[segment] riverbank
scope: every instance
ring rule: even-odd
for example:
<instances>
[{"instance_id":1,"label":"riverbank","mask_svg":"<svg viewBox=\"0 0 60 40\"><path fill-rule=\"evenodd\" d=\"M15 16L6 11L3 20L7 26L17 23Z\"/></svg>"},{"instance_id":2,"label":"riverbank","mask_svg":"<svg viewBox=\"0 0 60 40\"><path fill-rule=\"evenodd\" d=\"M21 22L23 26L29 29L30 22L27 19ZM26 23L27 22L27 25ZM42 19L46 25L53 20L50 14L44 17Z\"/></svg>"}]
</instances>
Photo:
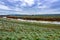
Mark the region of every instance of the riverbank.
<instances>
[{"instance_id":1,"label":"riverbank","mask_svg":"<svg viewBox=\"0 0 60 40\"><path fill-rule=\"evenodd\" d=\"M53 24L60 24L60 22L56 21L42 21L30 20L18 19L17 20L21 21L32 22L41 23L45 23L48 24L46 23Z\"/></svg>"}]
</instances>

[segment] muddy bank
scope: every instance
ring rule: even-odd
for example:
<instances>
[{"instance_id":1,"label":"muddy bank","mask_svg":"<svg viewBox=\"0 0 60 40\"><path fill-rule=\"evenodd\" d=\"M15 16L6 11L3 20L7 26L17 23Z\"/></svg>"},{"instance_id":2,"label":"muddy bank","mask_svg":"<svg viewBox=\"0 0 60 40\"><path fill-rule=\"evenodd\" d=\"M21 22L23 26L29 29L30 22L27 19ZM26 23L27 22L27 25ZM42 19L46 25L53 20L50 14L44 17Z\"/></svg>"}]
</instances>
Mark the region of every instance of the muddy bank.
<instances>
[{"instance_id":1,"label":"muddy bank","mask_svg":"<svg viewBox=\"0 0 60 40\"><path fill-rule=\"evenodd\" d=\"M42 23L49 24L47 23L52 24L60 24L60 22L55 21L51 22L53 21L40 21L32 20L28 20L18 19L16 19L20 21L31 22Z\"/></svg>"},{"instance_id":2,"label":"muddy bank","mask_svg":"<svg viewBox=\"0 0 60 40\"><path fill-rule=\"evenodd\" d=\"M29 20L33 20L42 21L60 21L60 18L49 18L43 17L45 18L42 17L36 18L24 17L16 17L10 16L6 18L8 18L19 19Z\"/></svg>"}]
</instances>

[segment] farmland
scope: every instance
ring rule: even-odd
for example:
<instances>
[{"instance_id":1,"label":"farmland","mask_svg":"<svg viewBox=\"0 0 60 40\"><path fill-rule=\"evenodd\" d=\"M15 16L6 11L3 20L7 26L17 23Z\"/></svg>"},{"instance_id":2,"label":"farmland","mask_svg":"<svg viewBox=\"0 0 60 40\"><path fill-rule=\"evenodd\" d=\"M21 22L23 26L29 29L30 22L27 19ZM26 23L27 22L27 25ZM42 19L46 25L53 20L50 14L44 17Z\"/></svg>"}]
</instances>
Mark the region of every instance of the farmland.
<instances>
[{"instance_id":1,"label":"farmland","mask_svg":"<svg viewBox=\"0 0 60 40\"><path fill-rule=\"evenodd\" d=\"M60 25L58 24L47 24L37 23L31 22L33 23L29 22L26 22L18 21L14 19L14 20L9 19L5 18L7 19L1 18L0 19L0 40L60 40Z\"/></svg>"}]
</instances>

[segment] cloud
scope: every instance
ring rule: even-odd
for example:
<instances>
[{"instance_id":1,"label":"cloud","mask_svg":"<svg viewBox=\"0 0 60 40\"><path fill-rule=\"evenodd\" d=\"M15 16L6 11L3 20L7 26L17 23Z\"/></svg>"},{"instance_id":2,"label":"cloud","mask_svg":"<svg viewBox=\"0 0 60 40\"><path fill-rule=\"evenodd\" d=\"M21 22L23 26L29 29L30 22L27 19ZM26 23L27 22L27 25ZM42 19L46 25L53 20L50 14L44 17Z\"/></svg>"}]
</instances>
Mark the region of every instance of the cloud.
<instances>
[{"instance_id":1,"label":"cloud","mask_svg":"<svg viewBox=\"0 0 60 40\"><path fill-rule=\"evenodd\" d=\"M24 11L20 8L16 8L12 10L19 11Z\"/></svg>"},{"instance_id":2,"label":"cloud","mask_svg":"<svg viewBox=\"0 0 60 40\"><path fill-rule=\"evenodd\" d=\"M50 3L57 2L59 0L44 0Z\"/></svg>"},{"instance_id":3,"label":"cloud","mask_svg":"<svg viewBox=\"0 0 60 40\"><path fill-rule=\"evenodd\" d=\"M0 9L1 9L12 10L10 8L4 5L1 5L0 3Z\"/></svg>"},{"instance_id":4,"label":"cloud","mask_svg":"<svg viewBox=\"0 0 60 40\"><path fill-rule=\"evenodd\" d=\"M58 0L8 0L3 2L5 2L5 5L9 6L9 7L14 8L17 6L17 7L34 7L33 5L35 5L36 8L41 8L44 9L44 8L48 8L48 7L52 6L51 4L58 1ZM17 6L18 5L18 6Z\"/></svg>"},{"instance_id":5,"label":"cloud","mask_svg":"<svg viewBox=\"0 0 60 40\"><path fill-rule=\"evenodd\" d=\"M54 5L51 4L54 3L58 1L59 0L43 0L45 1L40 0L40 2L38 2L38 6L42 8L49 8Z\"/></svg>"},{"instance_id":6,"label":"cloud","mask_svg":"<svg viewBox=\"0 0 60 40\"><path fill-rule=\"evenodd\" d=\"M56 9L60 8L60 1L59 1L52 3L51 9L52 7L52 9Z\"/></svg>"},{"instance_id":7,"label":"cloud","mask_svg":"<svg viewBox=\"0 0 60 40\"><path fill-rule=\"evenodd\" d=\"M0 6L3 6L1 7L0 8L1 9L12 10L17 11L21 11L25 12L25 11L30 13L35 12L33 13L40 12L45 12L50 11L50 12L60 10L60 1L58 0L5 0L7 1L3 0L0 0ZM47 11L45 11L45 10L46 10Z\"/></svg>"},{"instance_id":8,"label":"cloud","mask_svg":"<svg viewBox=\"0 0 60 40\"><path fill-rule=\"evenodd\" d=\"M10 2L15 2L20 0L7 0Z\"/></svg>"},{"instance_id":9,"label":"cloud","mask_svg":"<svg viewBox=\"0 0 60 40\"><path fill-rule=\"evenodd\" d=\"M10 2L14 2L12 3L16 2L15 3L18 1L22 2L23 5L24 3L28 5L28 6L32 6L34 4L34 0L7 0Z\"/></svg>"},{"instance_id":10,"label":"cloud","mask_svg":"<svg viewBox=\"0 0 60 40\"><path fill-rule=\"evenodd\" d=\"M0 4L4 4L5 3L0 1Z\"/></svg>"},{"instance_id":11,"label":"cloud","mask_svg":"<svg viewBox=\"0 0 60 40\"><path fill-rule=\"evenodd\" d=\"M24 1L28 6L32 6L34 4L34 0L31 0L27 1L29 0L24 0Z\"/></svg>"},{"instance_id":12,"label":"cloud","mask_svg":"<svg viewBox=\"0 0 60 40\"><path fill-rule=\"evenodd\" d=\"M48 8L48 7L44 5L42 6L38 6L38 8L43 9Z\"/></svg>"}]
</instances>

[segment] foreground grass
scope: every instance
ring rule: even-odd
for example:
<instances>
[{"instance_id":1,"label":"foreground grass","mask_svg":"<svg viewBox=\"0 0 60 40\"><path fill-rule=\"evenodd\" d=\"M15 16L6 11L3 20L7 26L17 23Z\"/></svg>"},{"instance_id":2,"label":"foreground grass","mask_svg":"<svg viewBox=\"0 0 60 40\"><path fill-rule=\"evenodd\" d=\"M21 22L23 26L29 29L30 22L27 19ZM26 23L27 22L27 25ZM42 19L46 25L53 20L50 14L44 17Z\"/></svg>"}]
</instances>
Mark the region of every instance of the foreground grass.
<instances>
[{"instance_id":1,"label":"foreground grass","mask_svg":"<svg viewBox=\"0 0 60 40\"><path fill-rule=\"evenodd\" d=\"M45 24L37 23L23 22L14 20L13 22L13 20L1 19L0 20L0 40L60 40L60 25L50 24Z\"/></svg>"}]
</instances>

